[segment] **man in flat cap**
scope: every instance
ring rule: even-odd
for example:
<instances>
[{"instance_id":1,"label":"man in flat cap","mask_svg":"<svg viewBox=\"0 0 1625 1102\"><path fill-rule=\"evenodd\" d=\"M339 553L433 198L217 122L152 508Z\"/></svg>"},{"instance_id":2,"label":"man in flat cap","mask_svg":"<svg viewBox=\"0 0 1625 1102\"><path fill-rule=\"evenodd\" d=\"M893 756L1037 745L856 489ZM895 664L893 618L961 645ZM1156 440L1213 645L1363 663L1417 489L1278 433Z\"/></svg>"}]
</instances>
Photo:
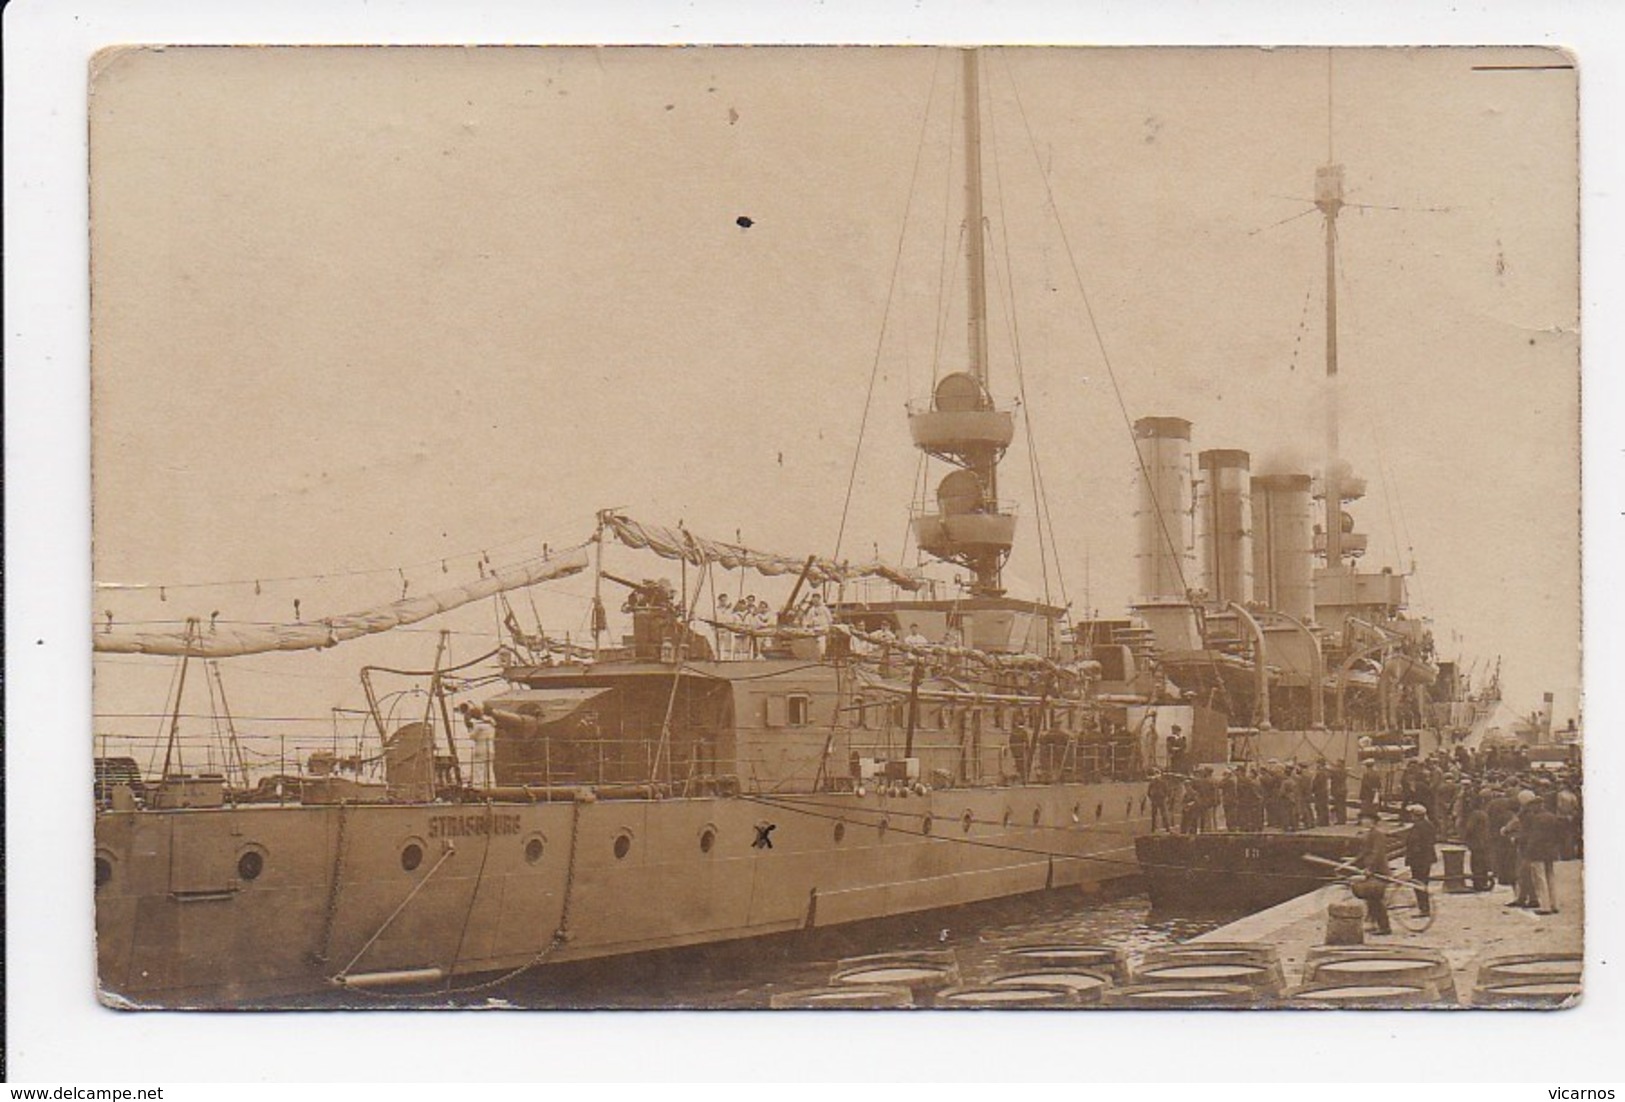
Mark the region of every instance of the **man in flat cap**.
<instances>
[{"instance_id":1,"label":"man in flat cap","mask_svg":"<svg viewBox=\"0 0 1625 1102\"><path fill-rule=\"evenodd\" d=\"M1426 916L1432 912L1428 888L1431 870L1436 857L1437 832L1425 804L1415 803L1406 808L1411 820L1411 827L1406 837L1406 862L1411 874L1419 913Z\"/></svg>"},{"instance_id":2,"label":"man in flat cap","mask_svg":"<svg viewBox=\"0 0 1625 1102\"><path fill-rule=\"evenodd\" d=\"M1358 816L1362 830L1359 855L1354 863L1368 875L1355 880L1352 886L1353 893L1366 904L1368 921L1376 933L1385 935L1392 933L1386 905L1387 879L1389 874L1387 834L1380 829L1376 810L1363 808Z\"/></svg>"}]
</instances>

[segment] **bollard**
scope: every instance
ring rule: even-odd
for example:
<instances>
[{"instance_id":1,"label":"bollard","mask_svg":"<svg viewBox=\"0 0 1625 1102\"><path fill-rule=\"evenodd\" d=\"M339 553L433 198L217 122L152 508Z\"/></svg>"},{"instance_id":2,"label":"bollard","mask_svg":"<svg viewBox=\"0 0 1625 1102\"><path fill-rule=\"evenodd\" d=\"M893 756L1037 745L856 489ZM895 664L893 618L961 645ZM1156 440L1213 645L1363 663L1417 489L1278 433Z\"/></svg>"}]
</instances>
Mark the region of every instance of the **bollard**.
<instances>
[{"instance_id":1,"label":"bollard","mask_svg":"<svg viewBox=\"0 0 1625 1102\"><path fill-rule=\"evenodd\" d=\"M1328 905L1324 944L1342 946L1363 944L1365 905L1357 900L1335 900Z\"/></svg>"},{"instance_id":2,"label":"bollard","mask_svg":"<svg viewBox=\"0 0 1625 1102\"><path fill-rule=\"evenodd\" d=\"M1467 848L1459 845L1440 845L1439 850L1442 858L1444 873L1442 878L1445 892L1452 894L1469 893L1471 889L1467 881L1466 866Z\"/></svg>"}]
</instances>

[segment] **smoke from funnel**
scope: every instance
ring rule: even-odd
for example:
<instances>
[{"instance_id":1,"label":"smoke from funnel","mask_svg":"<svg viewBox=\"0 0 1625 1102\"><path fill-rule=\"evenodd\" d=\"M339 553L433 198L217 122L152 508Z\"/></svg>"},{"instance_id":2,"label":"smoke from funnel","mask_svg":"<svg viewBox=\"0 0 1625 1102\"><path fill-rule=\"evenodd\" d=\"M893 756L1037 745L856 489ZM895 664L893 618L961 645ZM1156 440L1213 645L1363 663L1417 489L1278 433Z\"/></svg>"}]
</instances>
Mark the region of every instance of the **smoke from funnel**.
<instances>
[{"instance_id":1,"label":"smoke from funnel","mask_svg":"<svg viewBox=\"0 0 1625 1102\"><path fill-rule=\"evenodd\" d=\"M1252 475L1260 477L1288 474L1302 474L1318 468L1319 464L1314 456L1304 449L1289 445L1275 447L1267 451L1253 453Z\"/></svg>"}]
</instances>

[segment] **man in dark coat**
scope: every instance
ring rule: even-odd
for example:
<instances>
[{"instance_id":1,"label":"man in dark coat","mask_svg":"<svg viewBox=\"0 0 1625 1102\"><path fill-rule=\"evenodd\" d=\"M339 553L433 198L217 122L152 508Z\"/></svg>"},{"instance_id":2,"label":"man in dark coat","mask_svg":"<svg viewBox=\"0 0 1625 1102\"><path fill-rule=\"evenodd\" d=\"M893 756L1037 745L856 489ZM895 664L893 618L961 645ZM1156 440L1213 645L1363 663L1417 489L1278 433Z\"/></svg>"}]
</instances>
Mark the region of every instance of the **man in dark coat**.
<instances>
[{"instance_id":1,"label":"man in dark coat","mask_svg":"<svg viewBox=\"0 0 1625 1102\"><path fill-rule=\"evenodd\" d=\"M1444 773L1435 782L1430 814L1437 828L1447 837L1460 837L1455 832L1456 819L1454 813L1460 786L1458 780L1449 773Z\"/></svg>"},{"instance_id":2,"label":"man in dark coat","mask_svg":"<svg viewBox=\"0 0 1625 1102\"><path fill-rule=\"evenodd\" d=\"M1330 775L1323 760L1315 765L1310 782L1310 790L1316 826L1324 827L1330 824Z\"/></svg>"},{"instance_id":3,"label":"man in dark coat","mask_svg":"<svg viewBox=\"0 0 1625 1102\"><path fill-rule=\"evenodd\" d=\"M1294 764L1288 766L1283 781L1283 794L1287 802L1287 829L1293 831L1301 829L1308 825L1308 809L1309 803L1308 780L1301 765Z\"/></svg>"},{"instance_id":4,"label":"man in dark coat","mask_svg":"<svg viewBox=\"0 0 1625 1102\"><path fill-rule=\"evenodd\" d=\"M1391 934L1386 902L1387 883L1383 878L1389 876L1388 853L1388 837L1379 827L1376 811L1361 811L1360 820L1362 831L1360 852L1354 863L1369 875L1354 881L1352 891L1366 903L1368 920L1378 934Z\"/></svg>"},{"instance_id":5,"label":"man in dark coat","mask_svg":"<svg viewBox=\"0 0 1625 1102\"><path fill-rule=\"evenodd\" d=\"M1257 777L1252 767L1242 766L1237 779L1237 798L1241 821L1241 830L1249 832L1258 832L1264 830L1264 796Z\"/></svg>"},{"instance_id":6,"label":"man in dark coat","mask_svg":"<svg viewBox=\"0 0 1625 1102\"><path fill-rule=\"evenodd\" d=\"M1192 783L1198 798L1199 832L1214 832L1217 828L1217 810L1220 800L1220 790L1210 765L1199 766L1197 774Z\"/></svg>"},{"instance_id":7,"label":"man in dark coat","mask_svg":"<svg viewBox=\"0 0 1625 1102\"><path fill-rule=\"evenodd\" d=\"M1497 883L1513 888L1516 894L1516 841L1506 834L1506 827L1516 816L1517 804L1510 794L1501 789L1491 789L1485 806L1491 838L1495 875Z\"/></svg>"},{"instance_id":8,"label":"man in dark coat","mask_svg":"<svg viewBox=\"0 0 1625 1102\"><path fill-rule=\"evenodd\" d=\"M1408 806L1412 824L1405 841L1406 862L1411 874L1419 913L1426 916L1432 912L1428 888L1432 866L1436 858L1437 832L1425 805L1419 803Z\"/></svg>"},{"instance_id":9,"label":"man in dark coat","mask_svg":"<svg viewBox=\"0 0 1625 1102\"><path fill-rule=\"evenodd\" d=\"M1202 800L1197 781L1193 780L1183 786L1183 798L1181 822L1181 832L1187 835L1194 835L1201 832Z\"/></svg>"},{"instance_id":10,"label":"man in dark coat","mask_svg":"<svg viewBox=\"0 0 1625 1102\"><path fill-rule=\"evenodd\" d=\"M1189 774L1188 749L1189 742L1180 725L1174 725L1166 740L1166 747L1169 770L1176 773Z\"/></svg>"},{"instance_id":11,"label":"man in dark coat","mask_svg":"<svg viewBox=\"0 0 1625 1102\"><path fill-rule=\"evenodd\" d=\"M1537 803L1527 826L1527 843L1526 852L1533 889L1538 906L1535 914L1548 915L1557 913L1557 903L1555 897L1554 864L1561 857L1562 841L1562 824L1556 813Z\"/></svg>"},{"instance_id":12,"label":"man in dark coat","mask_svg":"<svg viewBox=\"0 0 1625 1102\"><path fill-rule=\"evenodd\" d=\"M1340 758L1332 763L1329 779L1329 790L1331 822L1341 825L1347 822L1348 783L1348 775L1345 763Z\"/></svg>"},{"instance_id":13,"label":"man in dark coat","mask_svg":"<svg viewBox=\"0 0 1625 1102\"><path fill-rule=\"evenodd\" d=\"M1160 826L1166 830L1171 830L1172 825L1169 818L1169 810L1167 805L1169 784L1161 771L1153 769L1150 774L1147 789L1147 797L1149 802L1151 815L1151 831L1156 832Z\"/></svg>"},{"instance_id":14,"label":"man in dark coat","mask_svg":"<svg viewBox=\"0 0 1625 1102\"><path fill-rule=\"evenodd\" d=\"M1286 825L1286 814L1285 803L1282 797L1282 778L1274 766L1267 766L1261 771L1260 779L1265 827L1279 829Z\"/></svg>"},{"instance_id":15,"label":"man in dark coat","mask_svg":"<svg viewBox=\"0 0 1625 1102\"><path fill-rule=\"evenodd\" d=\"M1236 767L1228 770L1219 782L1220 800L1227 833L1244 829L1241 824L1242 814L1239 799L1239 784Z\"/></svg>"},{"instance_id":16,"label":"man in dark coat","mask_svg":"<svg viewBox=\"0 0 1625 1102\"><path fill-rule=\"evenodd\" d=\"M1359 787L1359 796L1362 817L1369 812L1374 816L1380 807L1382 792L1382 780L1374 762L1365 762L1363 766Z\"/></svg>"},{"instance_id":17,"label":"man in dark coat","mask_svg":"<svg viewBox=\"0 0 1625 1102\"><path fill-rule=\"evenodd\" d=\"M1485 809L1486 799L1476 795L1465 821L1464 839L1469 851L1472 885L1474 892L1489 891L1494 884L1493 863L1493 841L1488 813Z\"/></svg>"},{"instance_id":18,"label":"man in dark coat","mask_svg":"<svg viewBox=\"0 0 1625 1102\"><path fill-rule=\"evenodd\" d=\"M1518 811L1502 829L1502 835L1512 842L1515 858L1514 888L1515 897L1510 906L1532 909L1541 907L1535 891L1534 876L1529 854L1534 835L1532 829L1533 821L1539 810L1539 799L1533 791L1525 789L1518 792L1516 799Z\"/></svg>"}]
</instances>

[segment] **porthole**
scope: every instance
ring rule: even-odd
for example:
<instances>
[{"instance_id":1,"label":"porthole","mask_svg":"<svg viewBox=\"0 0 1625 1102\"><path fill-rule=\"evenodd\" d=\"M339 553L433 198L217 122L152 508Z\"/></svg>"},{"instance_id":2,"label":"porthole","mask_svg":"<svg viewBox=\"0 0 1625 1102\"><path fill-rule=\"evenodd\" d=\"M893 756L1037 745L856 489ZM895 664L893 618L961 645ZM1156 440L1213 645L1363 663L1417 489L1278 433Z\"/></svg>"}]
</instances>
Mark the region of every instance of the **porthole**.
<instances>
[{"instance_id":1,"label":"porthole","mask_svg":"<svg viewBox=\"0 0 1625 1102\"><path fill-rule=\"evenodd\" d=\"M882 816L877 825L878 834L883 840L889 828L889 816Z\"/></svg>"},{"instance_id":2,"label":"porthole","mask_svg":"<svg viewBox=\"0 0 1625 1102\"><path fill-rule=\"evenodd\" d=\"M1103 802L1097 804L1095 811L1095 819L1100 820L1103 816Z\"/></svg>"},{"instance_id":3,"label":"porthole","mask_svg":"<svg viewBox=\"0 0 1625 1102\"><path fill-rule=\"evenodd\" d=\"M1007 830L1013 823L1013 812L1008 808L1004 810L1001 819L1001 826Z\"/></svg>"},{"instance_id":4,"label":"porthole","mask_svg":"<svg viewBox=\"0 0 1625 1102\"><path fill-rule=\"evenodd\" d=\"M707 854L711 853L714 847L716 841L717 833L715 827L707 826L701 833L699 837L699 847L702 853Z\"/></svg>"},{"instance_id":5,"label":"porthole","mask_svg":"<svg viewBox=\"0 0 1625 1102\"><path fill-rule=\"evenodd\" d=\"M261 852L251 849L241 855L237 864L237 871L239 879L246 881L252 881L258 878L264 870L265 860L264 856Z\"/></svg>"},{"instance_id":6,"label":"porthole","mask_svg":"<svg viewBox=\"0 0 1625 1102\"><path fill-rule=\"evenodd\" d=\"M1035 806L1032 812L1031 819L1032 824L1035 828L1040 825L1042 820L1042 810L1040 806Z\"/></svg>"},{"instance_id":7,"label":"porthole","mask_svg":"<svg viewBox=\"0 0 1625 1102\"><path fill-rule=\"evenodd\" d=\"M923 818L921 826L923 835L929 836L933 832L934 822L933 817L928 813Z\"/></svg>"},{"instance_id":8,"label":"porthole","mask_svg":"<svg viewBox=\"0 0 1625 1102\"><path fill-rule=\"evenodd\" d=\"M524 850L524 858L526 862L533 865L538 863L544 855L545 849L545 841L539 837L532 837L526 843Z\"/></svg>"},{"instance_id":9,"label":"porthole","mask_svg":"<svg viewBox=\"0 0 1625 1102\"><path fill-rule=\"evenodd\" d=\"M1072 822L1079 823L1082 817L1082 811L1081 804L1074 804L1071 813Z\"/></svg>"},{"instance_id":10,"label":"porthole","mask_svg":"<svg viewBox=\"0 0 1625 1102\"><path fill-rule=\"evenodd\" d=\"M95 859L95 886L99 888L111 881L113 874L113 868L112 863L108 858L98 855Z\"/></svg>"},{"instance_id":11,"label":"porthole","mask_svg":"<svg viewBox=\"0 0 1625 1102\"><path fill-rule=\"evenodd\" d=\"M411 872L415 870L421 865L424 854L422 846L416 842L410 842L402 849L400 859L401 866L404 871Z\"/></svg>"},{"instance_id":12,"label":"porthole","mask_svg":"<svg viewBox=\"0 0 1625 1102\"><path fill-rule=\"evenodd\" d=\"M843 842L846 834L846 824L844 820L836 822L833 828L833 838L835 843L839 844Z\"/></svg>"},{"instance_id":13,"label":"porthole","mask_svg":"<svg viewBox=\"0 0 1625 1102\"><path fill-rule=\"evenodd\" d=\"M632 847L632 838L630 832L624 831L616 836L613 845L613 851L616 859L623 859L628 856Z\"/></svg>"},{"instance_id":14,"label":"porthole","mask_svg":"<svg viewBox=\"0 0 1625 1102\"><path fill-rule=\"evenodd\" d=\"M974 816L971 810L967 809L963 814L961 819L962 831L967 834L971 832L975 821Z\"/></svg>"}]
</instances>

